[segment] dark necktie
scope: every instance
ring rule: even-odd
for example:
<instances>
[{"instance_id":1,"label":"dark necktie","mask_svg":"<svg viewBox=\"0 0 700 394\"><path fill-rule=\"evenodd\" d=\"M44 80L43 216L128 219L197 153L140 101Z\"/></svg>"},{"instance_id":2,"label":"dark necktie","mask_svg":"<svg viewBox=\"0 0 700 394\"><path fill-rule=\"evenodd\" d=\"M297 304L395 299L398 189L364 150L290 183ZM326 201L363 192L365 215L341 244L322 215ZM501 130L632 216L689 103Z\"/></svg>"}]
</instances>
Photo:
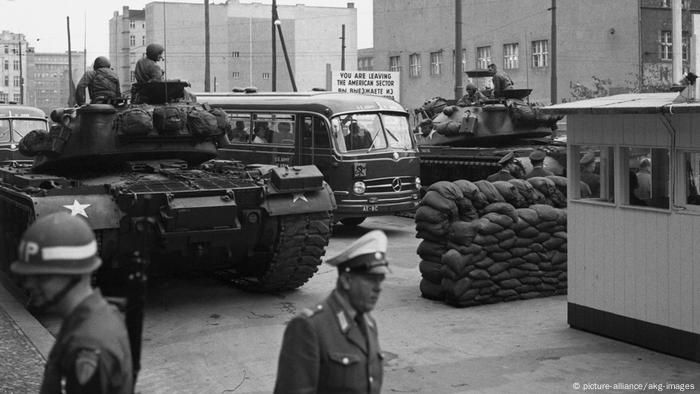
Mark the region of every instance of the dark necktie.
<instances>
[{"instance_id":1,"label":"dark necktie","mask_svg":"<svg viewBox=\"0 0 700 394\"><path fill-rule=\"evenodd\" d=\"M358 326L366 341L368 341L368 329L367 325L366 320L363 314L359 313L355 316L355 320L358 325Z\"/></svg>"}]
</instances>

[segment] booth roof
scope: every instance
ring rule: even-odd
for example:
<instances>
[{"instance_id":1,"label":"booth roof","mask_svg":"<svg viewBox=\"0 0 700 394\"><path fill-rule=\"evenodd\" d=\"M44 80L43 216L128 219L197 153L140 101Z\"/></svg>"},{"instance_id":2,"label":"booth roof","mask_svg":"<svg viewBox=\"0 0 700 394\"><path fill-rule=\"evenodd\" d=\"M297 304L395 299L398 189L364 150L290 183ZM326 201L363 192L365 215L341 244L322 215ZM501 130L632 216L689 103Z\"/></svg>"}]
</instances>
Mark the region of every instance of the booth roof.
<instances>
[{"instance_id":1,"label":"booth roof","mask_svg":"<svg viewBox=\"0 0 700 394\"><path fill-rule=\"evenodd\" d=\"M671 93L659 93L625 94L601 97L585 100L553 105L542 108L545 113L558 115L577 114L625 114L660 113L680 113L695 112L700 113L700 103L688 100L684 97L675 92Z\"/></svg>"}]
</instances>

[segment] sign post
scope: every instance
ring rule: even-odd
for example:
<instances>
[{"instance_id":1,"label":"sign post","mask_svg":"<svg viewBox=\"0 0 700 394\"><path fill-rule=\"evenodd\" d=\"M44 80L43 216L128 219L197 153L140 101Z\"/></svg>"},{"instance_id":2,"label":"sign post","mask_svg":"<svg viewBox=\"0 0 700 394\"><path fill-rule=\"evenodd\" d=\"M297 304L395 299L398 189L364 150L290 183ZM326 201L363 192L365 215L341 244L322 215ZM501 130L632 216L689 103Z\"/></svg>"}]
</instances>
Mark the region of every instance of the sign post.
<instances>
[{"instance_id":1,"label":"sign post","mask_svg":"<svg viewBox=\"0 0 700 394\"><path fill-rule=\"evenodd\" d=\"M334 71L332 74L331 90L335 92L358 93L360 94L382 96L400 102L399 72L371 71Z\"/></svg>"}]
</instances>

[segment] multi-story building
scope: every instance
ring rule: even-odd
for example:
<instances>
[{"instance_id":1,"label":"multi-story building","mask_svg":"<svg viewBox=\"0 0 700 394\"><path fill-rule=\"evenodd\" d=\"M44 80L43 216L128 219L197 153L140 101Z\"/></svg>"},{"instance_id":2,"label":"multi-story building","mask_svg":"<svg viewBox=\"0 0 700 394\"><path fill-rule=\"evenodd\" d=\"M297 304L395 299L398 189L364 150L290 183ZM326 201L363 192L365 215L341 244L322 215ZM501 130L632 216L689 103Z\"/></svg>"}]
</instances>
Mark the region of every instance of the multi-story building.
<instances>
[{"instance_id":1,"label":"multi-story building","mask_svg":"<svg viewBox=\"0 0 700 394\"><path fill-rule=\"evenodd\" d=\"M166 47L164 67L167 79L180 79L189 81L194 91L204 91L205 49L205 6L200 3L181 3L153 2L146 5L142 13L124 7L122 15L115 13L110 22L110 54L114 68L119 70L122 83L132 80L126 78L125 65L133 72L135 62L146 52L143 44L160 43ZM230 0L223 4L209 4L210 58L210 74L211 90L228 91L236 87L256 86L260 91L272 90L272 25L270 4L242 3L237 0ZM348 3L348 8L328 7L312 7L299 4L292 6L278 6L278 13L287 51L297 87L300 91L326 86L326 68L340 70L342 49L340 38L343 24L346 30L345 51L346 65L354 65L357 61L357 13L353 3ZM282 43L276 35L276 90L289 92L292 88L284 57ZM135 37L136 46L131 46L131 36Z\"/></svg>"},{"instance_id":2,"label":"multi-story building","mask_svg":"<svg viewBox=\"0 0 700 394\"><path fill-rule=\"evenodd\" d=\"M24 100L21 87L26 79L27 65L27 44L24 34L19 34L4 30L0 35L0 101L8 102L9 101L20 102ZM25 86L24 92L27 91Z\"/></svg>"},{"instance_id":3,"label":"multi-story building","mask_svg":"<svg viewBox=\"0 0 700 394\"><path fill-rule=\"evenodd\" d=\"M52 109L70 106L69 101L72 96L70 91L69 66L68 52L60 53L49 53L35 52L33 47L28 47L27 60L27 71L25 79L25 104L41 108L48 115ZM91 66L85 64L84 53L73 51L70 60L73 85L77 85L85 70Z\"/></svg>"},{"instance_id":4,"label":"multi-story building","mask_svg":"<svg viewBox=\"0 0 700 394\"><path fill-rule=\"evenodd\" d=\"M606 82L598 88L613 89L625 88L629 80L637 75L639 68L639 6L637 0L616 0L614 6L607 0L557 0L556 5L556 87L557 101L569 100L575 97L584 86L595 90L596 80ZM454 42L455 6L453 0L375 0L374 5L374 70L401 71L401 92L402 104L414 108L433 96L452 97L454 90ZM533 89L529 100L549 104L551 100L552 43L551 38L552 14L552 0L463 0L462 5L462 64L464 70L486 69L489 63L494 63L511 77L516 87Z\"/></svg>"},{"instance_id":5,"label":"multi-story building","mask_svg":"<svg viewBox=\"0 0 700 394\"><path fill-rule=\"evenodd\" d=\"M121 16L116 10L109 22L109 55L112 66L119 78L121 91L126 94L130 91L131 83L135 81L133 73L136 62L145 54L145 49L147 45L145 11L143 10L133 10L124 5Z\"/></svg>"}]
</instances>

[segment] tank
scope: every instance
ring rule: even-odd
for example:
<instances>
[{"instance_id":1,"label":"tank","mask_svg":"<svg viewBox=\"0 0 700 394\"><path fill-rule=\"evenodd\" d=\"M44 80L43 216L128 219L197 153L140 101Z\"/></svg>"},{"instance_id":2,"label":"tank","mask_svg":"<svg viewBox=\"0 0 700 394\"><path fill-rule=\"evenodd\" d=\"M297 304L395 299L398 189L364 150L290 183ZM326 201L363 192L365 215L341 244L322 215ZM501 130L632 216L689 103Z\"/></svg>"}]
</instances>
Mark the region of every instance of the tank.
<instances>
[{"instance_id":1,"label":"tank","mask_svg":"<svg viewBox=\"0 0 700 394\"><path fill-rule=\"evenodd\" d=\"M86 219L96 233L103 264L97 274L97 282L112 293L118 293L128 265L135 255L148 256L150 275L197 270L225 275L238 285L254 291L278 291L294 289L302 285L316 272L330 237L331 214L335 207L334 195L315 166L282 167L264 166L245 167L238 161L217 160L217 142L229 126L226 115L201 104L194 104L184 99L187 82L165 81L140 86L149 102L134 104L117 101L107 104L95 104L53 111L51 118L55 123L48 132L30 132L19 144L24 153L34 157L32 162L10 162L0 165L0 261L4 271L15 258L19 238L28 225L40 216L63 210Z\"/></svg>"},{"instance_id":2,"label":"tank","mask_svg":"<svg viewBox=\"0 0 700 394\"><path fill-rule=\"evenodd\" d=\"M528 171L529 160L524 160L533 149L542 149L548 153L544 166L558 175L564 175L565 163L565 142L557 139L557 123L563 117L543 114L539 106L531 104L526 101L532 89L510 89L503 92L504 97L483 99L469 105L456 105L456 100L448 100L438 97L427 100L421 107L415 110L417 125L414 131L417 140L421 162L421 179L426 186L441 180L453 181L458 179L477 180L484 179L499 169L498 161L507 151L514 151L523 166L523 171ZM466 72L471 77L484 77L484 70Z\"/></svg>"}]
</instances>

